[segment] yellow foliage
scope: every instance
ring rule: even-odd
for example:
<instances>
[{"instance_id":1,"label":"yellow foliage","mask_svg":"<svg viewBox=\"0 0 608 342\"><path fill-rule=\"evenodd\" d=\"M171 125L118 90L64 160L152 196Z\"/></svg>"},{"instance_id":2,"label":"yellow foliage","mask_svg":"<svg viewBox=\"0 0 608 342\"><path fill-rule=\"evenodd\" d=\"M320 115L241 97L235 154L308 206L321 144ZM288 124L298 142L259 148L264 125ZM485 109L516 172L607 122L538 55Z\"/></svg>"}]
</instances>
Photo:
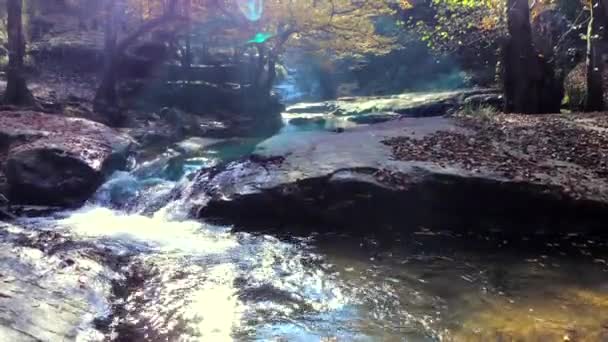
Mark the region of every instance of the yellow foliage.
<instances>
[{"instance_id":1,"label":"yellow foliage","mask_svg":"<svg viewBox=\"0 0 608 342\"><path fill-rule=\"evenodd\" d=\"M375 22L377 18L394 14L397 7L406 8L412 7L409 0L263 0L263 17L258 21L249 22L240 14L236 0L177 0L177 11L204 25L207 21L211 22L221 16L235 19L230 21L234 27L221 27L224 33L232 29L250 37L260 32L268 33L273 37L265 44L276 53L281 53L286 47L296 47L329 53L334 55L371 53L376 54L389 53L394 47L395 39L376 33ZM169 0L126 0L126 11L143 21L161 16L165 13Z\"/></svg>"},{"instance_id":2,"label":"yellow foliage","mask_svg":"<svg viewBox=\"0 0 608 342\"><path fill-rule=\"evenodd\" d=\"M390 6L389 1L381 0L358 1L354 0L300 0L296 1L274 0L266 0L264 16L262 21L263 31L272 33L288 35L286 43L290 46L297 46L340 54L354 54L371 53L380 54L389 52L394 46L394 39L377 34L374 23L375 18L394 14L394 10ZM402 0L402 6L410 3Z\"/></svg>"}]
</instances>

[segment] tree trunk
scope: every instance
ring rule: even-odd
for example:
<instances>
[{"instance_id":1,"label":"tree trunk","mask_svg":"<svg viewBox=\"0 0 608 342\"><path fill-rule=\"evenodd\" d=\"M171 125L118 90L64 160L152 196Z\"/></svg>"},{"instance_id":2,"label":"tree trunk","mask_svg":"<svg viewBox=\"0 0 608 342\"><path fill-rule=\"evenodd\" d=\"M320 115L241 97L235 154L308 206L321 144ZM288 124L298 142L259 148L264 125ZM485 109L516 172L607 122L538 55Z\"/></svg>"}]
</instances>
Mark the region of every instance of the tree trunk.
<instances>
[{"instance_id":1,"label":"tree trunk","mask_svg":"<svg viewBox=\"0 0 608 342\"><path fill-rule=\"evenodd\" d=\"M183 61L183 66L185 73L188 76L187 81L190 81L190 77L191 75L190 70L192 63L192 50L191 46L192 26L191 10L192 10L191 0L185 0L184 5L184 10L187 22L185 42L185 51Z\"/></svg>"},{"instance_id":2,"label":"tree trunk","mask_svg":"<svg viewBox=\"0 0 608 342\"><path fill-rule=\"evenodd\" d=\"M252 81L253 86L257 88L264 87L263 81L264 70L267 63L266 54L267 48L262 44L257 44L256 46L258 55Z\"/></svg>"},{"instance_id":3,"label":"tree trunk","mask_svg":"<svg viewBox=\"0 0 608 342\"><path fill-rule=\"evenodd\" d=\"M563 95L563 80L555 74L555 63L550 61L541 53L537 51L533 41L530 17L530 10L528 0L507 0L507 19L509 36L502 49L504 90L505 94L505 112L530 114L551 113L559 112Z\"/></svg>"},{"instance_id":4,"label":"tree trunk","mask_svg":"<svg viewBox=\"0 0 608 342\"><path fill-rule=\"evenodd\" d=\"M22 106L30 106L35 105L35 100L32 94L27 87L26 81L24 77L24 68L25 42L23 34L22 11L22 0L8 0L7 4L8 22L7 26L8 32L9 63L7 73L7 85L3 100L4 104L8 104Z\"/></svg>"},{"instance_id":5,"label":"tree trunk","mask_svg":"<svg viewBox=\"0 0 608 342\"><path fill-rule=\"evenodd\" d=\"M104 45L105 52L104 59L105 64L103 77L100 85L96 93L94 104L95 111L108 113L110 108L117 108L118 106L116 83L117 64L113 61L116 49L117 33L115 0L107 0L105 9L106 13L106 19L104 29L105 40Z\"/></svg>"},{"instance_id":6,"label":"tree trunk","mask_svg":"<svg viewBox=\"0 0 608 342\"><path fill-rule=\"evenodd\" d=\"M116 34L117 30L116 17L115 1L109 0L107 5L109 10L107 19L105 32L106 36L106 65L100 86L97 90L94 101L94 110L103 113L110 115L109 120L111 124L116 125L121 119L119 112L119 108L117 91L118 75L118 70L126 49L134 43L143 35L162 25L172 21L178 18L176 12L177 0L170 0L165 9L166 14L160 17L148 21L143 24L135 31L117 43Z\"/></svg>"},{"instance_id":7,"label":"tree trunk","mask_svg":"<svg viewBox=\"0 0 608 342\"><path fill-rule=\"evenodd\" d=\"M280 31L284 31L278 35L274 47L268 51L267 66L267 76L261 88L265 95L270 96L273 87L276 80L276 64L278 60L280 55L283 51L285 45L291 36L294 32L290 30L286 30L285 31L283 27ZM261 65L263 69L264 64L262 60Z\"/></svg>"},{"instance_id":8,"label":"tree trunk","mask_svg":"<svg viewBox=\"0 0 608 342\"><path fill-rule=\"evenodd\" d=\"M606 33L608 22L608 18L606 15L606 10L608 7L605 0L592 0L591 8L591 17L588 27L587 42L587 58L586 62L587 72L587 88L585 100L585 111L600 111L604 109L604 92L603 77L604 67L602 58L603 52L603 46L606 42L608 35Z\"/></svg>"},{"instance_id":9,"label":"tree trunk","mask_svg":"<svg viewBox=\"0 0 608 342\"><path fill-rule=\"evenodd\" d=\"M266 83L263 88L264 92L265 95L269 95L271 92L275 82L276 78L276 56L272 55L268 57L268 72L267 76Z\"/></svg>"}]
</instances>

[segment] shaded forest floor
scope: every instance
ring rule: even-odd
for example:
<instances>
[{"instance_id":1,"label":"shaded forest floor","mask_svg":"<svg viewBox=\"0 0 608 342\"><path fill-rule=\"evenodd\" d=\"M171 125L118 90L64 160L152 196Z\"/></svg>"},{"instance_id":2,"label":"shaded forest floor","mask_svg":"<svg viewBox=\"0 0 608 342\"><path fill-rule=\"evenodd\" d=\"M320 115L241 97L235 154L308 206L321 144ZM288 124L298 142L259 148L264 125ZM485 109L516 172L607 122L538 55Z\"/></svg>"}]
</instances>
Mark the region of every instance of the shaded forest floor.
<instances>
[{"instance_id":1,"label":"shaded forest floor","mask_svg":"<svg viewBox=\"0 0 608 342\"><path fill-rule=\"evenodd\" d=\"M72 72L59 72L51 70L46 70L36 75L31 75L28 79L28 87L36 99L42 111L55 114L62 114L66 116L80 117L100 121L100 117L93 114L92 105L95 93L95 88L98 83L97 78L95 74L91 74ZM0 93L3 93L6 87L6 80L0 80ZM6 110L13 108L4 106L2 108Z\"/></svg>"}]
</instances>

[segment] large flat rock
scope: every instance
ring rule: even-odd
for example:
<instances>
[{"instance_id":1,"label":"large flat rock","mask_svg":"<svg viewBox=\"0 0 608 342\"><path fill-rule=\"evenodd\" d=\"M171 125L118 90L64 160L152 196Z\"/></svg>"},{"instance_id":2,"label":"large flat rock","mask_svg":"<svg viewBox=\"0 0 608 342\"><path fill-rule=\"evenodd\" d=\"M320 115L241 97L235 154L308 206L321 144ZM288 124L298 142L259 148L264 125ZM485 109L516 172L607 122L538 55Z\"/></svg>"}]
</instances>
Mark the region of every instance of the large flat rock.
<instances>
[{"instance_id":1,"label":"large flat rock","mask_svg":"<svg viewBox=\"0 0 608 342\"><path fill-rule=\"evenodd\" d=\"M195 200L202 204L198 213L200 217L234 221L245 224L260 223L275 225L294 223L312 223L354 228L382 227L396 229L409 225L439 225L443 228L455 226L490 225L500 221L509 225L558 226L571 227L570 223L595 226L599 218L608 218L608 188L606 180L577 165L563 165L551 160L537 160L544 167L533 168L525 178L504 171L504 165L511 164L508 144L496 141L498 152L484 151L487 146L478 142L478 128L464 125L457 119L435 117L415 119L410 118L359 128L342 133L322 132L303 132L279 135L261 143L251 159L228 165L225 169L199 173L197 182L200 190ZM440 150L445 158L429 158L419 151L408 156L408 150L396 150L389 141L403 139L413 146L422 146L427 150ZM449 158L450 145L469 144L476 148L476 157L463 153ZM471 167L471 160L488 154L488 162ZM578 188L572 187L572 177L577 177Z\"/></svg>"},{"instance_id":2,"label":"large flat rock","mask_svg":"<svg viewBox=\"0 0 608 342\"><path fill-rule=\"evenodd\" d=\"M102 124L84 119L60 116L28 111L20 112L0 112L0 149L5 156L1 166L6 176L9 197L12 202L22 204L66 206L75 206L85 201L103 181L105 176L114 170L123 167L130 149L134 142L129 136L120 133Z\"/></svg>"},{"instance_id":3,"label":"large flat rock","mask_svg":"<svg viewBox=\"0 0 608 342\"><path fill-rule=\"evenodd\" d=\"M500 93L492 89L472 89L440 92L408 93L386 96L366 96L345 98L329 101L314 103L300 103L288 107L283 115L284 119L289 123L295 126L318 123L323 123L348 127L357 124L370 124L389 121L399 117L424 117L443 116L451 113L465 106L477 107L482 106L489 106L500 107L502 100Z\"/></svg>"},{"instance_id":4,"label":"large flat rock","mask_svg":"<svg viewBox=\"0 0 608 342\"><path fill-rule=\"evenodd\" d=\"M105 337L96 327L95 320L104 319L110 312L110 299L112 292L112 282L120 276L88 255L86 246L77 247L69 245L61 236L51 233L27 231L18 226L0 223L0 340L16 342L43 341L103 341Z\"/></svg>"}]
</instances>

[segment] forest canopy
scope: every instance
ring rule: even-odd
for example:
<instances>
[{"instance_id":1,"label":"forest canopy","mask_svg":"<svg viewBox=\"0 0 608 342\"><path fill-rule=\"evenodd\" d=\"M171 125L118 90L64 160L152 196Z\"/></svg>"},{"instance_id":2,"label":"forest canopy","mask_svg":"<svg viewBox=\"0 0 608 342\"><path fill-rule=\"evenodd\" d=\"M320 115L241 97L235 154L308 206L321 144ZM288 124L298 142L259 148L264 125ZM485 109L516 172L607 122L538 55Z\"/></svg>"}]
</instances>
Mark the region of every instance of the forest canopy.
<instances>
[{"instance_id":1,"label":"forest canopy","mask_svg":"<svg viewBox=\"0 0 608 342\"><path fill-rule=\"evenodd\" d=\"M604 106L603 74L606 42L605 24L607 16L605 0L487 0L481 1L459 0L183 0L31 0L5 1L0 2L7 12L18 10L21 15L14 23L24 27L14 37L23 36L23 41L12 45L5 30L4 38L7 51L22 49L23 67L19 61L9 69L16 75L42 50L71 48L85 42L102 53L104 66L95 101L97 111L112 111L120 106L118 89L128 58L135 50L160 63L181 65L186 69L200 64L248 63L247 79L243 81L261 94L270 94L291 55L306 56L321 69L334 70L340 61L356 59L367 66L384 59L398 65L398 57L414 51L421 42L428 51L428 59L449 61L471 75L473 85L502 87L510 104L510 88L528 89L525 102L529 105L507 105L507 111L530 112L555 112L566 102L573 109L599 110ZM31 103L31 97L14 95L12 103ZM527 50L525 58L514 59L521 49ZM17 92L25 93L24 82L18 82ZM6 27L10 27L10 14ZM394 56L381 59L377 56Z\"/></svg>"}]
</instances>

